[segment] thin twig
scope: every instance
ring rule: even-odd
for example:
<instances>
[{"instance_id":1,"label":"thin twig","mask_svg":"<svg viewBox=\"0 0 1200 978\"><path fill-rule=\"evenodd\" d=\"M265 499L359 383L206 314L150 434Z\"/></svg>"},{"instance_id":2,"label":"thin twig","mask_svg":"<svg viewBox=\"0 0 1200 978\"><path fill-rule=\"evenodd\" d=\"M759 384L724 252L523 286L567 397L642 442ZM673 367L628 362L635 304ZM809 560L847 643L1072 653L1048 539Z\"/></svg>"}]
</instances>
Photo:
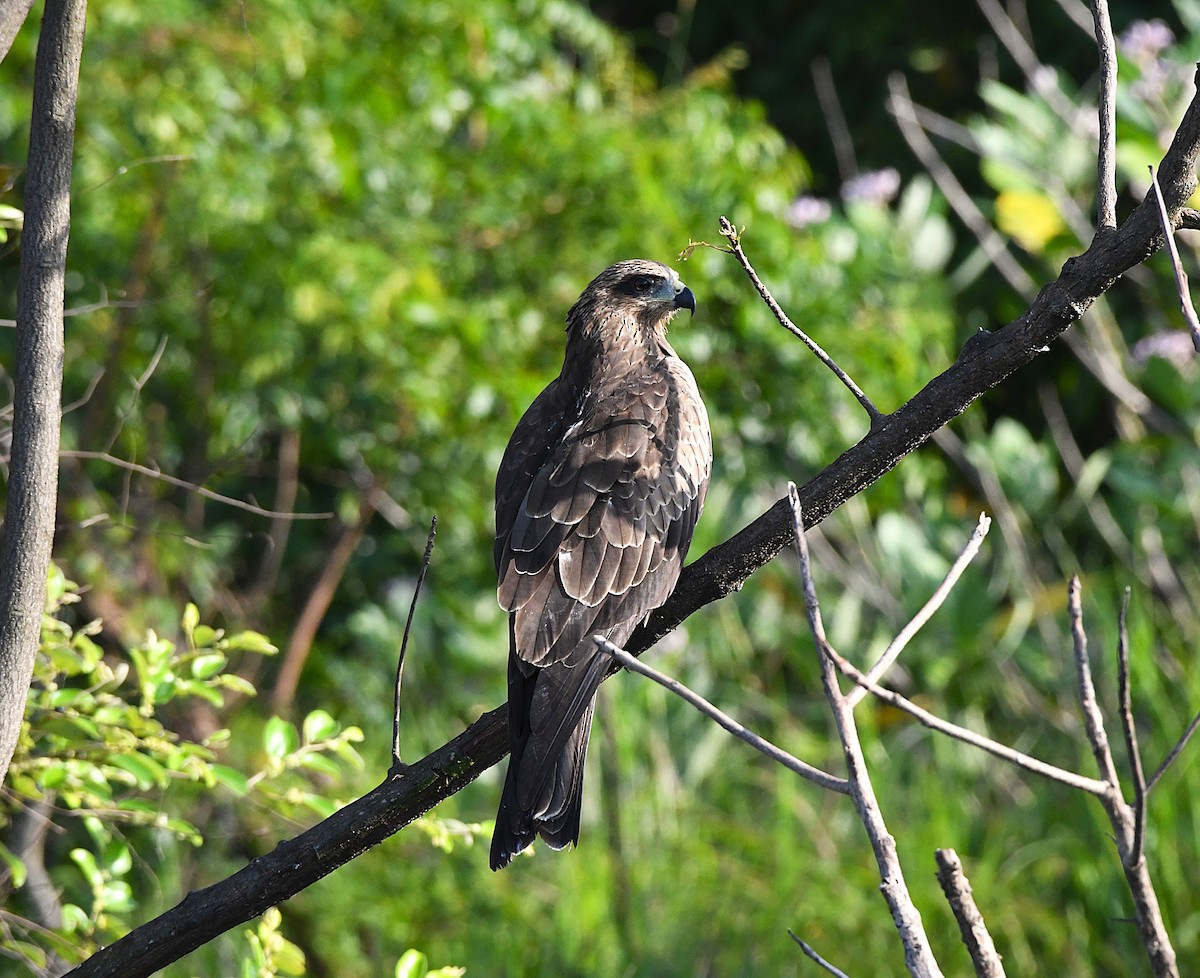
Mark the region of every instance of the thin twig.
<instances>
[{"instance_id":1,"label":"thin twig","mask_svg":"<svg viewBox=\"0 0 1200 978\"><path fill-rule=\"evenodd\" d=\"M1097 227L1100 232L1116 229L1116 214L1115 149L1117 66L1115 44L1107 0L1091 0L1094 27L1100 62L1100 85L1098 110L1099 132L1097 163Z\"/></svg>"},{"instance_id":2,"label":"thin twig","mask_svg":"<svg viewBox=\"0 0 1200 978\"><path fill-rule=\"evenodd\" d=\"M832 712L846 762L850 794L873 849L881 881L880 889L888 905L905 951L905 964L913 978L940 978L942 972L934 957L918 910L908 890L897 852L895 840L888 830L876 798L854 720L853 712L841 690L822 620L811 568L801 506L796 485L788 483L788 492L793 521L793 531L805 604L810 630L817 647L824 691Z\"/></svg>"},{"instance_id":3,"label":"thin twig","mask_svg":"<svg viewBox=\"0 0 1200 978\"><path fill-rule=\"evenodd\" d=\"M814 949L791 930L789 929L788 934L801 949L804 954L836 978L850 978L846 973L827 961Z\"/></svg>"},{"instance_id":4,"label":"thin twig","mask_svg":"<svg viewBox=\"0 0 1200 978\"><path fill-rule=\"evenodd\" d=\"M1078 575L1073 575L1068 588L1068 608L1075 655L1077 690L1087 736L1101 779L1119 794L1120 784L1101 712L1097 701L1082 617L1081 598L1081 583Z\"/></svg>"},{"instance_id":5,"label":"thin twig","mask_svg":"<svg viewBox=\"0 0 1200 978\"><path fill-rule=\"evenodd\" d=\"M810 765L778 747L747 728L679 681L649 666L600 635L592 637L598 647L608 654L625 669L650 679L679 697L727 731L778 763L804 778L828 790L843 794L849 794L848 782Z\"/></svg>"},{"instance_id":6,"label":"thin twig","mask_svg":"<svg viewBox=\"0 0 1200 978\"><path fill-rule=\"evenodd\" d=\"M878 682L896 660L908 643L940 607L966 568L977 554L991 524L991 519L982 513L976 527L963 550L950 569L942 582L925 604L892 641L866 673L866 678L871 682ZM846 695L847 703L854 708L867 694L867 690L858 685Z\"/></svg>"},{"instance_id":7,"label":"thin twig","mask_svg":"<svg viewBox=\"0 0 1200 978\"><path fill-rule=\"evenodd\" d=\"M333 512L307 513L280 512L263 508L251 503L218 493L201 486L134 462L119 458L106 452L79 450L63 450L58 453L60 457L99 461L191 491L211 500L261 516L273 519L306 520L322 520L332 518Z\"/></svg>"},{"instance_id":8,"label":"thin twig","mask_svg":"<svg viewBox=\"0 0 1200 978\"><path fill-rule=\"evenodd\" d=\"M888 77L889 92L888 109L896 121L909 148L932 178L959 218L974 235L988 259L1015 291L1027 300L1037 293L1037 285L1029 274L1011 254L1003 237L995 229L930 141L917 117L905 76L897 71Z\"/></svg>"},{"instance_id":9,"label":"thin twig","mask_svg":"<svg viewBox=\"0 0 1200 978\"><path fill-rule=\"evenodd\" d=\"M436 536L437 518L435 514L432 518L420 569L416 581L406 621L396 668L393 727L391 777L400 774L408 768L401 760L400 740L402 677L411 627L417 602L426 573L430 564Z\"/></svg>"},{"instance_id":10,"label":"thin twig","mask_svg":"<svg viewBox=\"0 0 1200 978\"><path fill-rule=\"evenodd\" d=\"M1174 238L1174 231L1165 204L1155 169L1152 165L1149 169L1160 216L1164 230L1169 257L1174 275L1183 313L1189 329L1194 348L1200 353L1200 321L1190 295L1187 275L1183 268Z\"/></svg>"},{"instance_id":11,"label":"thin twig","mask_svg":"<svg viewBox=\"0 0 1200 978\"><path fill-rule=\"evenodd\" d=\"M974 235L986 257L1013 289L1029 303L1039 291L1038 285L1009 251L1007 243L980 209L935 148L917 119L917 108L912 102L904 75L895 73L889 77L889 111L895 119L907 144L937 185L958 217ZM1063 333L1063 340L1081 363L1117 401L1139 417L1151 418L1157 410L1146 394L1133 384L1123 372L1120 362L1103 355L1075 331Z\"/></svg>"},{"instance_id":12,"label":"thin twig","mask_svg":"<svg viewBox=\"0 0 1200 978\"><path fill-rule=\"evenodd\" d=\"M1079 0L1057 0L1058 5L1073 23L1085 33L1092 37L1092 20L1089 16L1087 5Z\"/></svg>"},{"instance_id":13,"label":"thin twig","mask_svg":"<svg viewBox=\"0 0 1200 978\"><path fill-rule=\"evenodd\" d=\"M838 379L852 394L869 417L871 429L875 428L885 417L858 386L832 359L820 346L790 320L758 276L742 249L740 242L740 233L725 216L718 218L721 234L729 240L732 254L737 258L766 305L781 325L804 343L810 350Z\"/></svg>"},{"instance_id":14,"label":"thin twig","mask_svg":"<svg viewBox=\"0 0 1200 978\"><path fill-rule=\"evenodd\" d=\"M1075 125L1075 108L1056 84L1054 72L1047 70L1025 36L998 0L976 0L977 5L988 21L994 33L1016 62L1030 87L1042 98L1061 120L1069 125Z\"/></svg>"},{"instance_id":15,"label":"thin twig","mask_svg":"<svg viewBox=\"0 0 1200 978\"><path fill-rule=\"evenodd\" d=\"M142 308L160 303L160 299L111 300L106 297L96 302L90 303L80 306L63 309L63 318L69 318L86 315L106 308L131 309ZM12 328L16 326L16 319L0 319L0 327L7 328Z\"/></svg>"},{"instance_id":16,"label":"thin twig","mask_svg":"<svg viewBox=\"0 0 1200 978\"><path fill-rule=\"evenodd\" d=\"M1078 690L1086 734L1102 776L1108 783L1109 790L1098 796L1112 829L1114 840L1135 910L1140 939L1156 978L1178 978L1179 974L1175 951L1166 928L1143 850L1135 843L1136 815L1123 798L1101 713L1096 698L1082 619L1080 582L1077 575L1072 577L1068 591L1068 609L1074 641Z\"/></svg>"},{"instance_id":17,"label":"thin twig","mask_svg":"<svg viewBox=\"0 0 1200 978\"><path fill-rule=\"evenodd\" d=\"M111 452L126 422L132 414L142 391L156 370L163 356L169 337L164 333L160 338L155 351L143 372L134 382L129 403L120 413L113 431L109 438L104 450L106 453Z\"/></svg>"},{"instance_id":18,"label":"thin twig","mask_svg":"<svg viewBox=\"0 0 1200 978\"><path fill-rule=\"evenodd\" d=\"M867 676L830 646L826 645L825 653L848 679L864 688L879 700L908 714L928 728L983 750L1018 767L1070 787L1098 796L1105 796L1111 790L1107 783L1053 765L937 716L919 706L899 693L869 681Z\"/></svg>"},{"instance_id":19,"label":"thin twig","mask_svg":"<svg viewBox=\"0 0 1200 978\"><path fill-rule=\"evenodd\" d=\"M1132 855L1135 860L1140 859L1144 851L1144 839L1146 796L1146 784L1144 770L1136 732L1132 708L1127 617L1131 589L1126 586L1119 614L1118 645L1118 693L1122 727L1134 784L1134 833Z\"/></svg>"},{"instance_id":20,"label":"thin twig","mask_svg":"<svg viewBox=\"0 0 1200 978\"><path fill-rule=\"evenodd\" d=\"M139 158L120 166L102 181L88 188L88 193L100 188L137 167L150 164L171 163L185 163L194 161L196 157L189 154L164 154Z\"/></svg>"},{"instance_id":21,"label":"thin twig","mask_svg":"<svg viewBox=\"0 0 1200 978\"><path fill-rule=\"evenodd\" d=\"M1147 780L1146 787L1147 793L1154 788L1173 762L1178 758L1191 738L1200 727L1200 712L1198 712L1179 739L1151 777Z\"/></svg>"},{"instance_id":22,"label":"thin twig","mask_svg":"<svg viewBox=\"0 0 1200 978\"><path fill-rule=\"evenodd\" d=\"M852 136L840 103L828 56L813 57L810 68L818 101L833 147L840 180L844 183L859 175Z\"/></svg>"},{"instance_id":23,"label":"thin twig","mask_svg":"<svg viewBox=\"0 0 1200 978\"><path fill-rule=\"evenodd\" d=\"M1000 956L995 947L983 917L974 900L971 886L964 873L960 859L954 849L937 849L935 853L938 880L959 926L961 935L975 969L978 978L1004 978L1005 974Z\"/></svg>"}]
</instances>

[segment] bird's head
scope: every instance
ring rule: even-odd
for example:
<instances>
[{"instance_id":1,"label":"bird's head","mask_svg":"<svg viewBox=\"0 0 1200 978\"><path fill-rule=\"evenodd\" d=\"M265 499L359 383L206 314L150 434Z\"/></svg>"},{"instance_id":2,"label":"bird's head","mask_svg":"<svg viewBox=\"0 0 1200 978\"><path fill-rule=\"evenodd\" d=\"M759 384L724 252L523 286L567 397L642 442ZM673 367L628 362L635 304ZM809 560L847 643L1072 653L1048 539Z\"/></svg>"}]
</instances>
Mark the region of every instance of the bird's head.
<instances>
[{"instance_id":1,"label":"bird's head","mask_svg":"<svg viewBox=\"0 0 1200 978\"><path fill-rule=\"evenodd\" d=\"M636 259L615 263L599 274L587 287L567 315L568 332L598 327L605 328L617 323L636 324L653 332L660 332L680 309L686 308L693 316L696 308L695 296L674 270L663 264L652 260Z\"/></svg>"}]
</instances>

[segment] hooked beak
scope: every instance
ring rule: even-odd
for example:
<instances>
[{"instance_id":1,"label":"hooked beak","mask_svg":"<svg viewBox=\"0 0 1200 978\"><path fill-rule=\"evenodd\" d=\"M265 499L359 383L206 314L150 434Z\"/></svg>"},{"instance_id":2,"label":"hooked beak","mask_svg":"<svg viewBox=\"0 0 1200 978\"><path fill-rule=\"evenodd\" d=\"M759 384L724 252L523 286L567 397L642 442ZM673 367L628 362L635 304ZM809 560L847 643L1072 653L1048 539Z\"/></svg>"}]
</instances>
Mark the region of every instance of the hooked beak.
<instances>
[{"instance_id":1,"label":"hooked beak","mask_svg":"<svg viewBox=\"0 0 1200 978\"><path fill-rule=\"evenodd\" d=\"M693 318L696 310L696 302L695 297L690 288L683 286L680 291L676 294L673 304L673 308L678 309L687 308Z\"/></svg>"}]
</instances>

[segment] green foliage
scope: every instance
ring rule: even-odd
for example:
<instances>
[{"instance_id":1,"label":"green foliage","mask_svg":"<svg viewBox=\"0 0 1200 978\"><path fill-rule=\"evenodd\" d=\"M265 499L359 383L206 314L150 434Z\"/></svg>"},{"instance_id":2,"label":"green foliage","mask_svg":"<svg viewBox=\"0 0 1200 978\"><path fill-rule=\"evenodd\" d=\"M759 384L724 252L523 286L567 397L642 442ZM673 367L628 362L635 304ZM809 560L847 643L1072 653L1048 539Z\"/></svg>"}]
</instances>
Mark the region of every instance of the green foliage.
<instances>
[{"instance_id":1,"label":"green foliage","mask_svg":"<svg viewBox=\"0 0 1200 978\"><path fill-rule=\"evenodd\" d=\"M81 88L67 304L100 306L68 319L64 448L124 457L237 499L334 518L275 521L93 458L64 457L57 557L82 589L51 581L55 603L6 804L54 799L47 865L65 909L60 935L14 930L8 946L33 965L52 952L73 960L264 851L375 781L391 721L391 676L430 513L439 514L439 539L406 666L405 756L437 746L504 697L505 625L493 599L491 478L516 417L559 366L562 316L588 279L612 260L637 255L670 259L728 215L779 303L889 412L950 362L970 332L1003 324L1019 303L987 281L927 178L905 181L894 201L806 199L807 165L754 104L733 96L734 52L660 88L632 56L629 41L564 0L215 4L109 1L91 6ZM798 971L790 926L853 973L895 969L900 953L877 895L873 864L849 808L761 762L659 688L621 676L604 693L593 743L581 850L565 856L534 855L493 876L482 851L498 794L498 773L483 778L406 832L228 938L166 970L171 978L241 974L436 975L428 961L460 962L471 974L633 975ZM1066 577L1081 570L1097 662L1115 645L1115 602L1131 582L1135 694L1147 759L1162 757L1198 702L1195 434L1200 416L1194 365L1129 350L1176 325L1170 271L1153 264L1082 332L1149 401L1134 412L1063 355L1052 354L964 416L939 448L920 451L821 526L813 542L830 636L844 653L866 661L925 599L984 508L998 517L984 554L906 655L897 683L956 719L1081 770L1063 609ZM928 871L933 847L957 846L1013 973L1128 974L1140 961L1119 870L1093 806L865 706L867 752L919 905L952 971L959 938ZM671 338L696 371L713 422L717 473L693 552L720 542L863 435L866 420L845 392L771 317L728 255L700 246L679 267L701 307ZM662 643L657 663L795 754L837 767L791 563L784 559ZM971 130L983 152L981 205L1016 242L1035 279L1049 277L1086 236L1092 177L1089 90L1059 75L1051 83L1079 115L1065 121L1036 93L990 82ZM1148 852L1183 959L1200 953L1191 869L1200 858L1196 765L1186 759L1154 790ZM275 678L266 635L288 636L338 542L358 541L312 646L292 714L274 717L246 695ZM1137 87L1152 71L1122 56L1119 159L1123 190L1138 191L1183 95ZM24 159L34 37L26 30L5 62L0 97L0 164ZM16 267L12 245L0 252L0 316L11 317ZM20 177L0 203L0 231L20 226ZM26 865L0 849L22 912ZM1169 57L1194 61L1196 41L1183 39ZM10 363L11 331L0 330L0 362ZM202 625L197 606L226 624Z\"/></svg>"},{"instance_id":2,"label":"green foliage","mask_svg":"<svg viewBox=\"0 0 1200 978\"><path fill-rule=\"evenodd\" d=\"M62 865L53 877L62 891L61 924L53 929L16 924L0 948L43 968L49 951L73 962L129 931L140 915L135 889L140 882L133 855L148 843L170 852L179 841L198 848L204 844L204 826L192 815L197 791L223 790L228 797L269 807L280 813L308 810L324 817L337 808L327 789L363 763L352 745L363 739L357 727L342 728L325 710L309 713L300 730L276 717L262 724L260 768L246 772L220 762L230 743L230 730L216 729L200 740L190 740L164 725L172 710L225 706L228 698L254 696L254 686L228 668L231 656L269 655L277 651L262 635L248 631L230 635L201 623L196 605L187 604L180 623L180 644L152 632L121 656L106 655L97 640L103 638L99 621L74 628L65 618L70 607L80 602L80 589L54 566L49 577L47 612L20 739L10 769L3 812L8 820L50 818L62 835L53 848L66 852L73 871ZM303 956L278 935L278 912L248 937L259 974L302 975ZM4 847L8 887L19 894L29 879L19 855ZM320 790L311 778L321 775Z\"/></svg>"}]
</instances>

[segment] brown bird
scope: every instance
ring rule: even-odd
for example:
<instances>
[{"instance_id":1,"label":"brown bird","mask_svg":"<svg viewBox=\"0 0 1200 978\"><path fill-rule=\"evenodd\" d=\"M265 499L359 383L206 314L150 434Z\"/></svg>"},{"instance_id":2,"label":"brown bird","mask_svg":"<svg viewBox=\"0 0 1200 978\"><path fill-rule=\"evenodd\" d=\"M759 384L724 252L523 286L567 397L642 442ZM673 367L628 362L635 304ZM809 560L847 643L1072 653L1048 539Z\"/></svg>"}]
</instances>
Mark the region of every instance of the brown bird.
<instances>
[{"instance_id":1,"label":"brown bird","mask_svg":"<svg viewBox=\"0 0 1200 978\"><path fill-rule=\"evenodd\" d=\"M680 308L695 313L695 297L672 269L655 261L635 260L613 264L591 282L567 314L567 344L561 372L532 403L512 434L496 478L496 557L499 603L509 614L508 700L511 755L492 841L490 867L500 869L539 835L556 850L578 842L584 765L596 693L612 662L591 640L598 633L619 646L673 591L703 505L711 472L712 454L708 416L691 372L666 341L666 326Z\"/></svg>"}]
</instances>

